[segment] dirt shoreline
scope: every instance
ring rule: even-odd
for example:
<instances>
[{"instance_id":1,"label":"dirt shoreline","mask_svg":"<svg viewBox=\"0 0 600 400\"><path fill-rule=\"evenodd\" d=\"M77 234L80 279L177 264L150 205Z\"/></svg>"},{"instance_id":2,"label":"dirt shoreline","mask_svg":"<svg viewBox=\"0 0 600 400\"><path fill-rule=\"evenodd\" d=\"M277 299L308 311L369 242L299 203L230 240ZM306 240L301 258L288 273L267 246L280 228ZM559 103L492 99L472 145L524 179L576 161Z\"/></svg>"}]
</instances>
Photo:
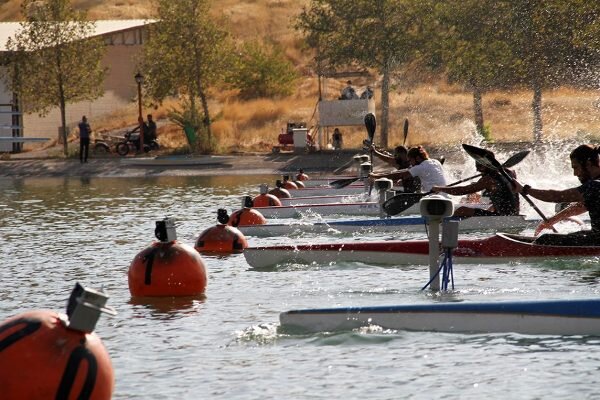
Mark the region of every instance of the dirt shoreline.
<instances>
[{"instance_id":1,"label":"dirt shoreline","mask_svg":"<svg viewBox=\"0 0 600 400\"><path fill-rule=\"evenodd\" d=\"M29 177L125 177L188 176L236 175L296 173L302 167L307 173L332 172L345 166L353 167L353 156L357 154L357 150L337 152L325 152L302 154L287 153L273 154L250 154L238 155L185 157L187 156L157 158L155 164L149 159L131 157L123 158L110 157L106 158L90 158L87 163L82 164L76 159L20 158L0 161L0 177L24 178ZM133 163L144 163L137 166Z\"/></svg>"}]
</instances>

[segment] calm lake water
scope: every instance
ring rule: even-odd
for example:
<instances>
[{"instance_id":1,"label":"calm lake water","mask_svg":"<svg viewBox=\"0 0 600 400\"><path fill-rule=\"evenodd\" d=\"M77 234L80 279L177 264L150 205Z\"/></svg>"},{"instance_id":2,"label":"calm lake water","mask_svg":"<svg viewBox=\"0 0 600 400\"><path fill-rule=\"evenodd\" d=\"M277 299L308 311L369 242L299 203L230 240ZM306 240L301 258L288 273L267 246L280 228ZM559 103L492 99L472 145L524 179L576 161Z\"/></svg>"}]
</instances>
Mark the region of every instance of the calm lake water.
<instances>
[{"instance_id":1,"label":"calm lake water","mask_svg":"<svg viewBox=\"0 0 600 400\"><path fill-rule=\"evenodd\" d=\"M27 310L46 308L64 312L67 298L75 283L109 292L109 304L119 312L113 319L103 315L96 329L110 355L116 375L115 399L478 399L600 399L600 337L531 336L512 334L458 334L386 331L374 328L333 334L285 335L277 333L279 313L294 308L422 303L449 300L482 301L526 299L599 297L600 267L596 260L556 263L465 266L454 265L456 290L439 298L420 290L429 277L426 267L386 268L361 264L293 266L261 272L248 267L242 254L223 258L204 257L209 279L205 298L165 299L148 304L132 301L127 285L127 269L134 256L154 241L154 223L165 216L176 217L179 240L192 246L199 233L216 223L216 209L238 210L242 193L256 193L258 184L274 180L272 176L137 179L49 179L0 180L0 283L0 321ZM312 241L309 235L290 238L248 238L251 245ZM360 237L318 237L319 241L376 239L376 235Z\"/></svg>"}]
</instances>

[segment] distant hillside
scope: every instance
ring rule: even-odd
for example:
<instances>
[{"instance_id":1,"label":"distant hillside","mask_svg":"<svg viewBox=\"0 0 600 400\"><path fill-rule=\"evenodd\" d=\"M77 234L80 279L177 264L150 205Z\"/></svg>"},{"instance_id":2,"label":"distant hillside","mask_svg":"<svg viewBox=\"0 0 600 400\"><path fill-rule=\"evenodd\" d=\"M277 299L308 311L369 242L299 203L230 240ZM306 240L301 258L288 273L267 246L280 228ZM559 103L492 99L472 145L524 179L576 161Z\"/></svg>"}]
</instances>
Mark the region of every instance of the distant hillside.
<instances>
[{"instance_id":1,"label":"distant hillside","mask_svg":"<svg viewBox=\"0 0 600 400\"><path fill-rule=\"evenodd\" d=\"M308 0L213 0L212 4L216 13L221 13L231 20L233 33L239 37L263 37L281 43L292 43L294 34L290 26L291 20L301 9L303 5L308 3ZM122 19L155 18L156 14L151 0L72 0L75 8L86 10L91 19ZM20 10L21 0L0 0L0 21L13 21L21 19Z\"/></svg>"}]
</instances>

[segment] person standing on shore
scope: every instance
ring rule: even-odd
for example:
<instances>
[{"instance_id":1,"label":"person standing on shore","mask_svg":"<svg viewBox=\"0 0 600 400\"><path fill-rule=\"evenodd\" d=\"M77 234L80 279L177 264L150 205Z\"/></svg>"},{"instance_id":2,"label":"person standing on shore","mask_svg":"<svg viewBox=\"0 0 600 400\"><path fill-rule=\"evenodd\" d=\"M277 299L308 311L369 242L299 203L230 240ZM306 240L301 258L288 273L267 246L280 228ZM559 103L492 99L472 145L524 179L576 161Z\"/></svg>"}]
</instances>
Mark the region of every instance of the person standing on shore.
<instances>
[{"instance_id":1,"label":"person standing on shore","mask_svg":"<svg viewBox=\"0 0 600 400\"><path fill-rule=\"evenodd\" d=\"M89 148L91 132L91 128L86 116L84 114L81 121L78 126L79 126L80 151L80 163L87 163Z\"/></svg>"},{"instance_id":2,"label":"person standing on shore","mask_svg":"<svg viewBox=\"0 0 600 400\"><path fill-rule=\"evenodd\" d=\"M147 117L147 130L144 131L144 143L149 144L157 138L157 127L156 123L153 119L152 114L148 114Z\"/></svg>"}]
</instances>

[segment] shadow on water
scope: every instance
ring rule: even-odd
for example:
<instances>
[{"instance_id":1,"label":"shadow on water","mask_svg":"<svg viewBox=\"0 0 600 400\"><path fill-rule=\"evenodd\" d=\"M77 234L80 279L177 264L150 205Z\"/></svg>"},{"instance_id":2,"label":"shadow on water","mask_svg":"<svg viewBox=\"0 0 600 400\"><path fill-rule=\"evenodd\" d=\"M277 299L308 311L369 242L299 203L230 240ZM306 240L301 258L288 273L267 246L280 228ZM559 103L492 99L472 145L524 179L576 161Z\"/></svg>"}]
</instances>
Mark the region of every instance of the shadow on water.
<instances>
[{"instance_id":1,"label":"shadow on water","mask_svg":"<svg viewBox=\"0 0 600 400\"><path fill-rule=\"evenodd\" d=\"M198 305L205 302L207 297L204 294L196 296L172 297L132 297L128 303L133 306L137 306L150 311L152 316L157 318L166 320L179 318L183 315L190 315L198 311Z\"/></svg>"}]
</instances>

